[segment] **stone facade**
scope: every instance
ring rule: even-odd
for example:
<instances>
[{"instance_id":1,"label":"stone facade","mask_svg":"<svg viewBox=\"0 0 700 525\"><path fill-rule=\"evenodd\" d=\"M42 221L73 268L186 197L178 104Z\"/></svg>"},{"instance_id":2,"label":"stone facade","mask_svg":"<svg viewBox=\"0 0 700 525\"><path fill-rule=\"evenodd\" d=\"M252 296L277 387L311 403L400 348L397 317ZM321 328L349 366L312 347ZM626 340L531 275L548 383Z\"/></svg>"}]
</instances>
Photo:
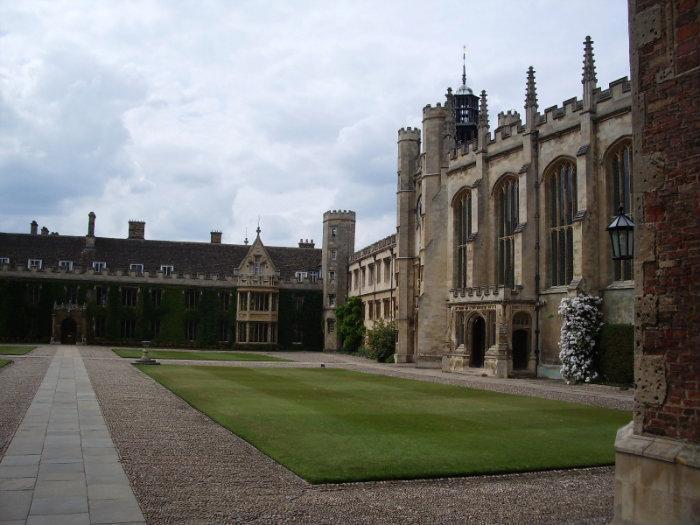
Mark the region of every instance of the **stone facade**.
<instances>
[{"instance_id":1,"label":"stone facade","mask_svg":"<svg viewBox=\"0 0 700 525\"><path fill-rule=\"evenodd\" d=\"M395 256L396 244L396 235L391 235L353 254L351 258L348 271L349 297L358 296L362 300L364 321L366 329L371 329L377 321L394 322L396 315L396 291L395 276L396 260Z\"/></svg>"},{"instance_id":2,"label":"stone facade","mask_svg":"<svg viewBox=\"0 0 700 525\"><path fill-rule=\"evenodd\" d=\"M700 319L697 314L700 285L698 270L700 259L700 223L698 219L699 172L698 137L700 82L700 27L697 1L629 0L629 17L633 103L635 236L636 308L635 335L635 406L633 422L619 431L616 442L615 524L700 523Z\"/></svg>"},{"instance_id":3,"label":"stone facade","mask_svg":"<svg viewBox=\"0 0 700 525\"><path fill-rule=\"evenodd\" d=\"M459 142L455 117L464 114L461 96L475 97L464 83L454 95L449 88L444 102L423 108L423 130L401 128L398 133L397 230L395 245L387 246L379 257L392 256L395 271L393 284L382 283L381 298L396 298L395 317L398 329L397 361L458 372L477 367L489 374L504 377L519 373L558 376L560 321L556 311L563 296L582 292L603 296L606 323L632 324L634 278L631 263L613 263L606 227L621 205L631 214L632 99L629 81L623 77L603 89L597 86L592 39L585 38L581 99L574 97L539 113L534 69L526 73L524 120L516 110L499 114L497 129L489 130L487 92L481 92L473 139ZM364 305L376 300L374 287L368 291L361 276L375 263L376 251L371 245L355 254L350 263L351 278L359 271L360 287L351 279L350 295L361 295ZM366 306L366 325L372 326Z\"/></svg>"}]
</instances>

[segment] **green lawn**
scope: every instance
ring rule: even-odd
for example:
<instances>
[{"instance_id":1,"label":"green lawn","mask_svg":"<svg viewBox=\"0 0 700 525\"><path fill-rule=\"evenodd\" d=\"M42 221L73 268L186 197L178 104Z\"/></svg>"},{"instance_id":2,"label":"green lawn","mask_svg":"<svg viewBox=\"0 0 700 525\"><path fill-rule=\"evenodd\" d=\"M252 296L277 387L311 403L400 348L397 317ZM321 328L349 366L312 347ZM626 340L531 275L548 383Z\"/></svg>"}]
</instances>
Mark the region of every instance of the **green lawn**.
<instances>
[{"instance_id":1,"label":"green lawn","mask_svg":"<svg viewBox=\"0 0 700 525\"><path fill-rule=\"evenodd\" d=\"M18 346L6 345L4 346L0 346L0 355L22 355L26 354L30 352L36 348L36 346Z\"/></svg>"},{"instance_id":2,"label":"green lawn","mask_svg":"<svg viewBox=\"0 0 700 525\"><path fill-rule=\"evenodd\" d=\"M178 366L138 367L204 413L311 483L452 476L613 464L615 431L631 420L631 413L537 398L524 397L335 369L267 369Z\"/></svg>"},{"instance_id":3,"label":"green lawn","mask_svg":"<svg viewBox=\"0 0 700 525\"><path fill-rule=\"evenodd\" d=\"M0 359L0 368L1 368L11 363L12 361L10 360Z\"/></svg>"},{"instance_id":4,"label":"green lawn","mask_svg":"<svg viewBox=\"0 0 700 525\"><path fill-rule=\"evenodd\" d=\"M286 361L286 360L266 355L247 352L240 352L218 351L211 352L201 351L194 352L171 350L149 350L149 357L156 359L200 360L213 361ZM142 349L128 349L114 348L111 350L121 357L126 358L138 358L142 356Z\"/></svg>"}]
</instances>

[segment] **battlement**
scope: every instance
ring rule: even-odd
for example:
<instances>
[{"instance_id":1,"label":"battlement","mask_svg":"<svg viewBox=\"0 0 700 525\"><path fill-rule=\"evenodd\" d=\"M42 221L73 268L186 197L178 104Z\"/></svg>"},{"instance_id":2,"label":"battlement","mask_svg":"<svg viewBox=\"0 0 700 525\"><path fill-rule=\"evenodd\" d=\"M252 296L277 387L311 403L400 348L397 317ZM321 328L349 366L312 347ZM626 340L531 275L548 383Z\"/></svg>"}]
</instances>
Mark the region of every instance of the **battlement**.
<instances>
[{"instance_id":1,"label":"battlement","mask_svg":"<svg viewBox=\"0 0 700 525\"><path fill-rule=\"evenodd\" d=\"M434 118L447 118L447 107L438 102L435 106L427 105L423 108L423 116L424 120Z\"/></svg>"},{"instance_id":2,"label":"battlement","mask_svg":"<svg viewBox=\"0 0 700 525\"><path fill-rule=\"evenodd\" d=\"M626 96L631 93L631 85L629 79L625 76L610 82L607 90L601 90L601 88L597 88L594 93L595 99L597 103L600 103L608 100L615 99Z\"/></svg>"},{"instance_id":3,"label":"battlement","mask_svg":"<svg viewBox=\"0 0 700 525\"><path fill-rule=\"evenodd\" d=\"M323 219L324 222L331 220L341 220L356 221L356 212L351 210L329 210L323 213Z\"/></svg>"},{"instance_id":4,"label":"battlement","mask_svg":"<svg viewBox=\"0 0 700 525\"><path fill-rule=\"evenodd\" d=\"M403 128L403 127L398 130L398 141L406 140L410 140L419 141L421 140L421 131L418 127L414 128L409 127Z\"/></svg>"},{"instance_id":5,"label":"battlement","mask_svg":"<svg viewBox=\"0 0 700 525\"><path fill-rule=\"evenodd\" d=\"M513 110L509 110L506 112L499 112L497 117L498 119L498 128L505 126L509 126L516 122L521 123L521 118L519 112Z\"/></svg>"},{"instance_id":6,"label":"battlement","mask_svg":"<svg viewBox=\"0 0 700 525\"><path fill-rule=\"evenodd\" d=\"M354 252L350 258L351 263L377 252L392 247L396 245L396 233L391 235L377 241L370 245L365 247L358 251Z\"/></svg>"}]
</instances>

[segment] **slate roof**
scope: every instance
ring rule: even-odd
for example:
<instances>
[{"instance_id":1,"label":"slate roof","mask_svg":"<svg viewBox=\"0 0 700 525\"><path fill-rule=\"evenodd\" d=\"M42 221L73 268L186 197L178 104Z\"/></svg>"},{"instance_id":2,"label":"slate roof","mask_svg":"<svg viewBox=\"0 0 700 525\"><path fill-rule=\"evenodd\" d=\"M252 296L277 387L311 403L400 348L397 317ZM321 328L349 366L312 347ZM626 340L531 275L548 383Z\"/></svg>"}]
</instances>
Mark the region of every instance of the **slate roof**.
<instances>
[{"instance_id":1,"label":"slate roof","mask_svg":"<svg viewBox=\"0 0 700 525\"><path fill-rule=\"evenodd\" d=\"M19 265L26 266L28 259L43 259L43 267L57 267L59 260L72 260L75 266L91 269L93 261L104 261L109 271L122 270L127 272L131 263L143 264L146 272L156 273L162 265L173 265L175 273L187 273L191 275L199 273L216 274L220 276L232 276L251 246L228 244L216 244L201 242L186 242L96 237L94 250L86 250L86 240L84 236L39 235L8 233L0 233L0 257L8 257L12 266ZM322 257L321 249L265 246L282 279L293 278L296 271L314 271L320 269Z\"/></svg>"}]
</instances>

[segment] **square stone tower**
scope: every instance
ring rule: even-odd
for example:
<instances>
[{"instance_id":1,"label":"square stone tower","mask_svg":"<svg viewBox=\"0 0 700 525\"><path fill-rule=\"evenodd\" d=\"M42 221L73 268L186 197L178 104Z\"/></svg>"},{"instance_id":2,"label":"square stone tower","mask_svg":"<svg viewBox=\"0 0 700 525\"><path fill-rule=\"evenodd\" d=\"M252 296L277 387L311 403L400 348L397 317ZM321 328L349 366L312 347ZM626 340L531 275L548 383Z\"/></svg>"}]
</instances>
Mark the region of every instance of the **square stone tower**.
<instances>
[{"instance_id":1,"label":"square stone tower","mask_svg":"<svg viewBox=\"0 0 700 525\"><path fill-rule=\"evenodd\" d=\"M348 289L348 274L349 260L354 251L354 246L356 215L354 211L346 210L329 210L323 214L322 267L323 291L323 311L324 349L328 351L334 351L338 349L338 342L335 311L337 306L344 303L347 299Z\"/></svg>"}]
</instances>

